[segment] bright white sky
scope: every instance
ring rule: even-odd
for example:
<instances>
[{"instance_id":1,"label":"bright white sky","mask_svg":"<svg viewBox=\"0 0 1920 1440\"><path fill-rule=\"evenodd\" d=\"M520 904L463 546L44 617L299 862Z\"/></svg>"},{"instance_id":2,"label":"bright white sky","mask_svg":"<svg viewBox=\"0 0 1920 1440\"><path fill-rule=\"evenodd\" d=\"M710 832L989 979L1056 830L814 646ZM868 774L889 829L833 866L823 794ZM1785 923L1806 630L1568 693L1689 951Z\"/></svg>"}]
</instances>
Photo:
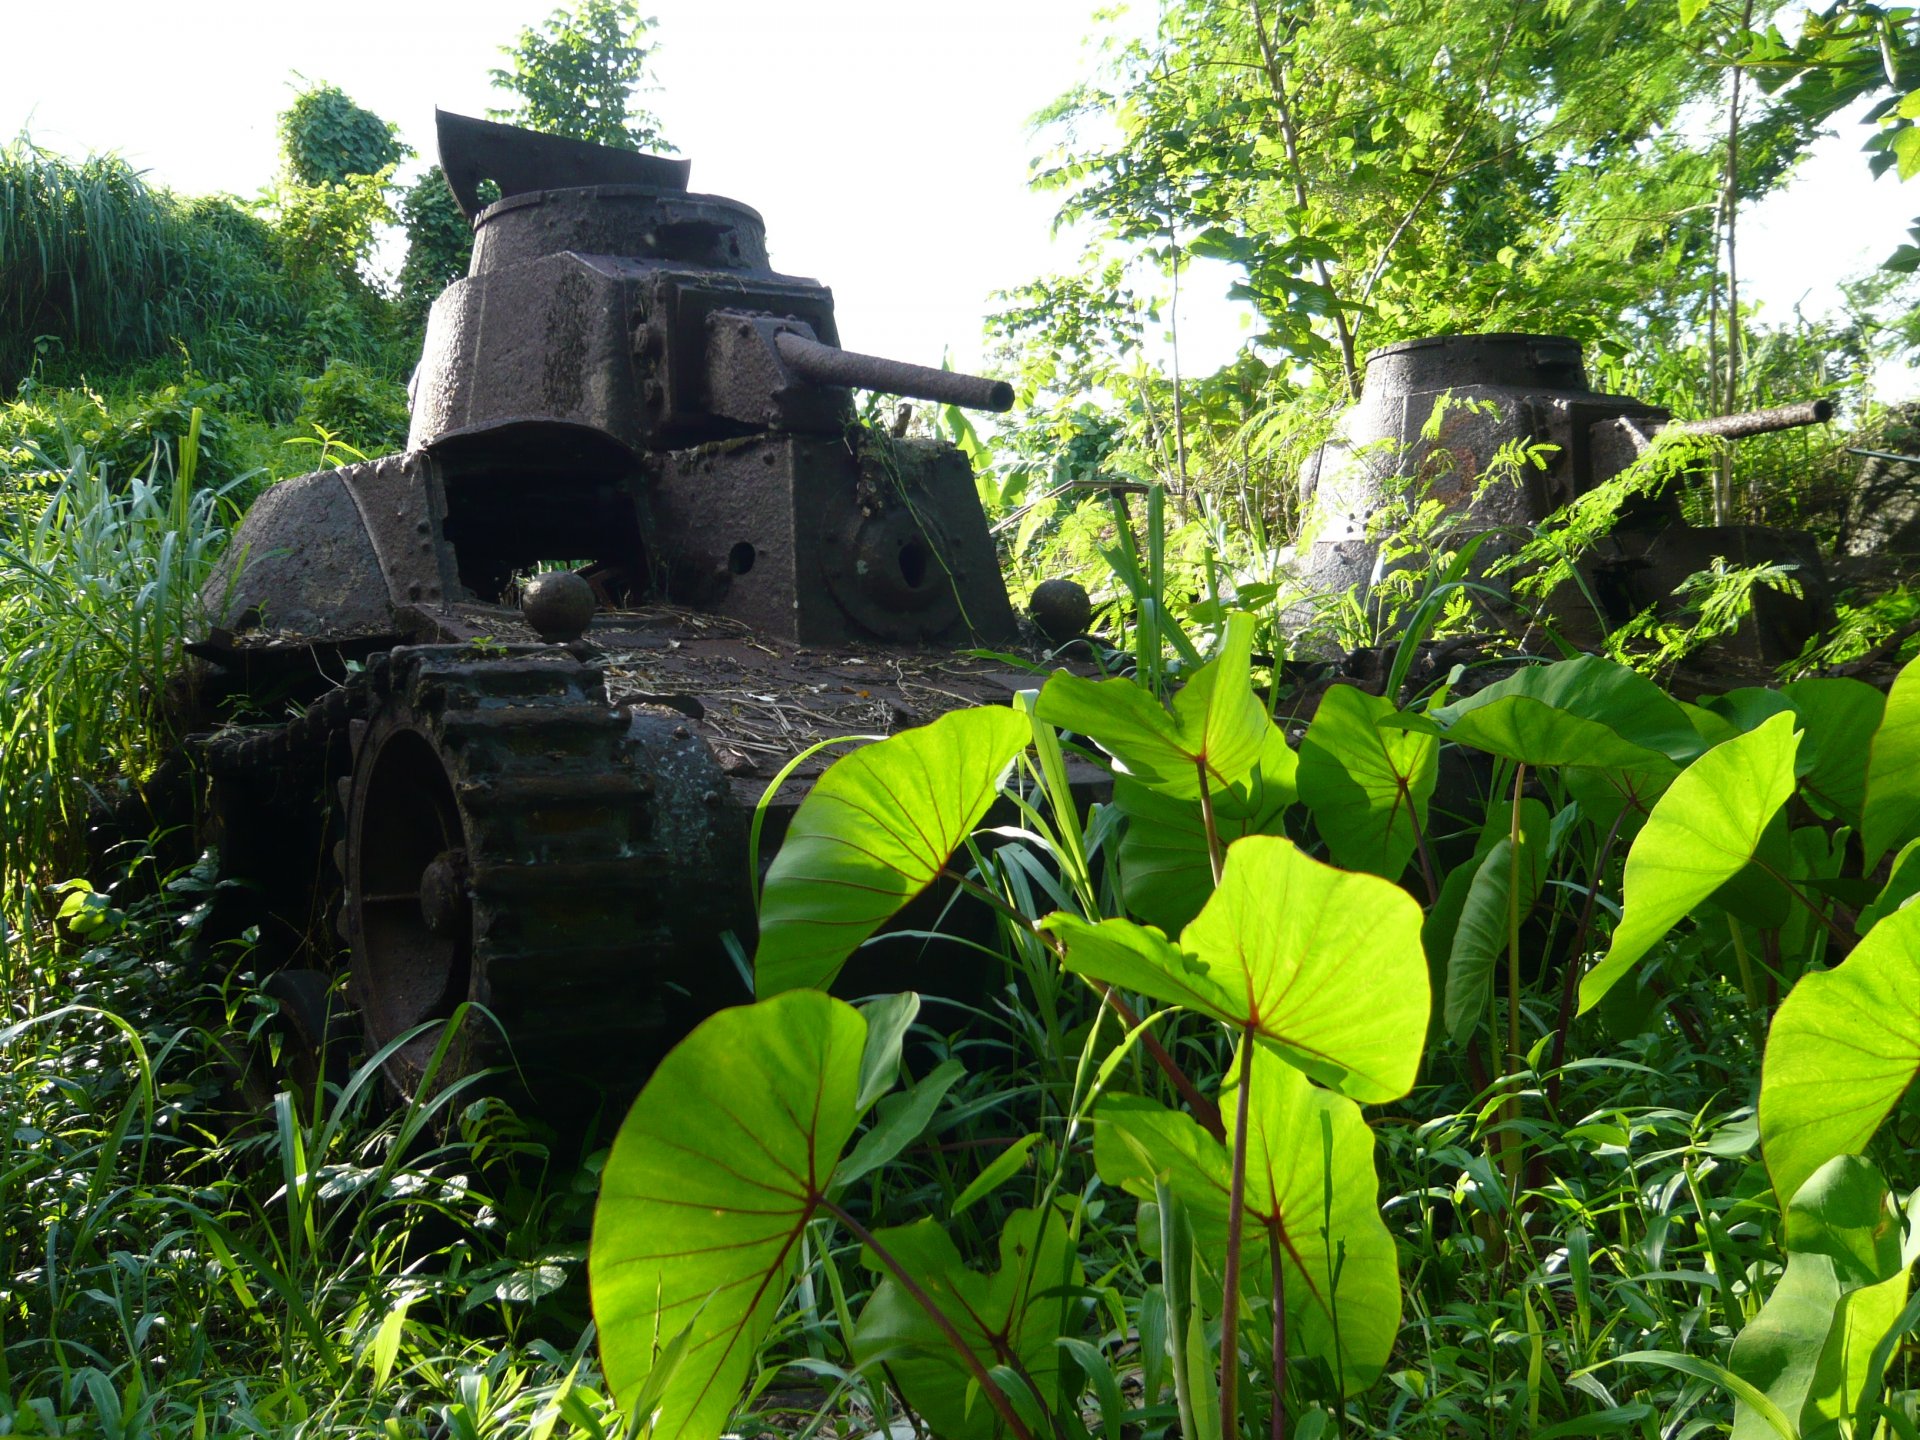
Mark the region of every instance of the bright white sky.
<instances>
[{"instance_id":1,"label":"bright white sky","mask_svg":"<svg viewBox=\"0 0 1920 1440\"><path fill-rule=\"evenodd\" d=\"M670 139L693 161L692 188L744 200L766 217L774 266L834 288L842 343L925 363L978 364L989 292L1071 264L1077 245L1049 237L1053 198L1026 189L1027 164L1041 147L1027 135L1026 119L1086 72L1092 13L1110 0L653 0L659 91L648 99ZM549 0L467 0L458 6L414 0L203 0L186 11L137 0L0 1L0 40L8 63L0 102L0 136L27 129L38 144L69 153L115 148L175 192L254 194L277 166L276 120L302 77L331 82L399 127L416 150L431 151L433 106L476 115L500 101L486 80L504 44L548 12ZM1816 313L1836 299L1835 283L1890 254L1920 209L1920 184L1870 183L1858 148L1868 131L1855 124L1820 149L1792 190L1756 208L1742 230L1742 281L1782 320L1802 296ZM1246 335L1218 269L1188 277L1181 314L1183 370L1198 374L1225 361Z\"/></svg>"}]
</instances>

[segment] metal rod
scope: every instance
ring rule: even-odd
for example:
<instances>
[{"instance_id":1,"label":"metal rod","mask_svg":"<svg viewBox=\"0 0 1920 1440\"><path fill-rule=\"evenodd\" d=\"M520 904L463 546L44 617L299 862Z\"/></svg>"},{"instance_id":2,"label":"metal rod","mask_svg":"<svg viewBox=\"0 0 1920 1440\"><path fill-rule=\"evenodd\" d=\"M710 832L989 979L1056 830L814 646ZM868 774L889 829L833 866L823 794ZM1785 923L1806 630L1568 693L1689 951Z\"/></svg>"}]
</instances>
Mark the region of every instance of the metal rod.
<instances>
[{"instance_id":1,"label":"metal rod","mask_svg":"<svg viewBox=\"0 0 1920 1440\"><path fill-rule=\"evenodd\" d=\"M1832 401L1825 399L1808 401L1675 424L1667 427L1687 433L1729 439L1735 439L1827 422L1833 414Z\"/></svg>"},{"instance_id":2,"label":"metal rod","mask_svg":"<svg viewBox=\"0 0 1920 1440\"><path fill-rule=\"evenodd\" d=\"M1920 465L1920 457L1911 456L1857 447L1847 447L1846 453L1893 463L1909 465Z\"/></svg>"},{"instance_id":3,"label":"metal rod","mask_svg":"<svg viewBox=\"0 0 1920 1440\"><path fill-rule=\"evenodd\" d=\"M775 343L779 356L797 375L816 384L859 388L1000 413L1011 409L1015 395L1009 383L843 350L786 330L776 336Z\"/></svg>"}]
</instances>

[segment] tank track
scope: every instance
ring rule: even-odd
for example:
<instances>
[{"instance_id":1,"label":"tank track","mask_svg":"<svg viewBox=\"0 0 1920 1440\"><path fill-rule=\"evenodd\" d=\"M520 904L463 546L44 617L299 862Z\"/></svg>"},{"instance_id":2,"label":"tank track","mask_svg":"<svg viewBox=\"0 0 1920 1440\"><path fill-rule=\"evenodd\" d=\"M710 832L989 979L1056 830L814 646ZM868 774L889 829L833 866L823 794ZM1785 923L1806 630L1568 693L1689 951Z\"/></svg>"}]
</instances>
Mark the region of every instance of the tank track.
<instances>
[{"instance_id":1,"label":"tank track","mask_svg":"<svg viewBox=\"0 0 1920 1440\"><path fill-rule=\"evenodd\" d=\"M345 886L337 924L352 953L348 994L363 1016L370 1050L438 1021L387 1059L387 1073L401 1093L416 1094L484 1066L505 1065L548 1116L576 1112L634 1092L664 1051L711 1008L747 998L719 939L723 930L751 925L750 897L743 865L745 821L710 750L674 710L609 705L602 671L560 645L401 647L370 665L367 715L350 721L352 771L337 785L345 824L333 852ZM447 1021L471 1001L434 1074L429 1073Z\"/></svg>"},{"instance_id":2,"label":"tank track","mask_svg":"<svg viewBox=\"0 0 1920 1440\"><path fill-rule=\"evenodd\" d=\"M357 673L319 695L298 715L282 723L235 726L191 737L182 758L193 779L183 794L177 824L192 819L200 843L218 847L221 880L241 882L216 894L208 939L233 939L250 927L258 927L257 962L271 969L299 966L325 971L337 950L330 923L336 880L324 858L333 835L332 782L348 768L348 732L371 704L371 688L365 673Z\"/></svg>"}]
</instances>

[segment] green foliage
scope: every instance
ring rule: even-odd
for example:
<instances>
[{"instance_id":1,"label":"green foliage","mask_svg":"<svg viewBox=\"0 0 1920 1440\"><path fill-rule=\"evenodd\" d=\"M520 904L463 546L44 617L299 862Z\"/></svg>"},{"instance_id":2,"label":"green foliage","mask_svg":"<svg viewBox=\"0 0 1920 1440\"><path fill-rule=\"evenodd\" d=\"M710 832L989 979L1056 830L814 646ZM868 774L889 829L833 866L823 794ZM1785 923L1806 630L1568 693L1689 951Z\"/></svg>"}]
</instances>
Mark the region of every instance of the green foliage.
<instances>
[{"instance_id":1,"label":"green foliage","mask_svg":"<svg viewBox=\"0 0 1920 1440\"><path fill-rule=\"evenodd\" d=\"M1402 890L1372 876L1339 871L1305 856L1288 839L1254 836L1233 845L1214 895L1174 945L1158 932L1120 919L1092 925L1064 910L1046 918L1041 927L1059 943L1062 963L1068 971L1206 1014L1271 1046L1274 1053L1333 1090L1372 1104L1396 1098L1410 1089L1428 1016L1418 908Z\"/></svg>"},{"instance_id":2,"label":"green foliage","mask_svg":"<svg viewBox=\"0 0 1920 1440\"><path fill-rule=\"evenodd\" d=\"M246 945L214 947L206 920L219 883L211 856L165 875L145 860L115 893L66 884L63 908L88 899L100 923L60 935L44 927L0 930L0 1115L0 1271L5 1277L6 1383L0 1390L0 1427L13 1434L126 1436L447 1434L494 1440L509 1436L602 1437L617 1423L590 1347L545 1338L582 1324L554 1285L580 1266L569 1230L583 1222L589 1176L548 1160L537 1135L498 1104L457 1089L430 1106L388 1106L377 1064L364 1064L318 1093L275 1089L272 1057L284 1038L273 999L262 990ZM534 1324L533 1295L545 1295L546 1323Z\"/></svg>"},{"instance_id":3,"label":"green foliage","mask_svg":"<svg viewBox=\"0 0 1920 1440\"><path fill-rule=\"evenodd\" d=\"M902 735L894 744L865 748L832 767L810 792L790 825L787 838L767 875L760 899L761 939L754 958L757 993L770 995L799 986L829 985L847 956L892 914L930 884L991 804L999 774L1029 739L1028 723L1010 711L959 711ZM847 840L849 816L868 821L870 843L855 846Z\"/></svg>"},{"instance_id":4,"label":"green foliage","mask_svg":"<svg viewBox=\"0 0 1920 1440\"><path fill-rule=\"evenodd\" d=\"M519 97L511 108L489 111L490 117L536 130L630 150L672 151L661 136L659 121L636 102L636 92L648 78L648 62L656 47L645 42L655 21L643 17L635 0L581 0L571 9L555 9L540 28L524 28L515 44L504 48L510 67L490 72L494 85Z\"/></svg>"},{"instance_id":5,"label":"green foliage","mask_svg":"<svg viewBox=\"0 0 1920 1440\"><path fill-rule=\"evenodd\" d=\"M1313 809L1335 862L1397 880L1417 848L1437 776L1437 745L1430 735L1381 725L1395 711L1392 703L1349 686L1336 686L1325 696L1300 744L1299 784L1302 801Z\"/></svg>"},{"instance_id":6,"label":"green foliage","mask_svg":"<svg viewBox=\"0 0 1920 1440\"><path fill-rule=\"evenodd\" d=\"M150 187L117 156L71 161L19 141L0 151L0 392L59 408L88 402L47 397L62 385L109 397L99 408L116 405L128 391L162 392L187 371L190 385L217 384L221 391L193 397L210 416L227 411L229 429L286 424L300 404L300 377L318 375L334 357L400 376L413 358L395 353L383 303L356 274L385 207L372 180L307 192L289 183L276 192L288 208L279 226L221 197L184 201Z\"/></svg>"},{"instance_id":7,"label":"green foliage","mask_svg":"<svg viewBox=\"0 0 1920 1440\"><path fill-rule=\"evenodd\" d=\"M278 119L283 162L291 179L305 187L342 186L354 177L373 177L386 172L412 153L399 138L398 127L357 105L335 85L312 84L298 92L292 104Z\"/></svg>"},{"instance_id":8,"label":"green foliage","mask_svg":"<svg viewBox=\"0 0 1920 1440\"><path fill-rule=\"evenodd\" d=\"M755 1355L798 1272L805 1229L831 1190L833 1172L863 1110L857 1103L868 1026L851 1006L805 989L711 1017L667 1057L623 1123L604 1172L591 1252L593 1294L609 1385L631 1407L644 1381L651 1404L633 1409L664 1440L719 1435L755 1362ZM716 1093L728 1097L721 1121L705 1102Z\"/></svg>"},{"instance_id":9,"label":"green foliage","mask_svg":"<svg viewBox=\"0 0 1920 1440\"><path fill-rule=\"evenodd\" d=\"M1601 1434L1719 1396L1736 1434L1823 1434L1878 1406L1901 1333L1913 1235L1862 1152L1894 1117L1920 1056L1906 1031L1917 942L1904 857L1878 896L1845 845L1853 819L1904 804L1905 769L1868 764L1898 732L1898 709L1855 681L1821 680L1680 704L1642 676L1594 656L1527 668L1462 700L1421 710L1319 697L1368 733L1313 762L1357 782L1394 738L1479 753L1494 768L1481 796L1448 798L1455 836L1425 839L1439 812L1407 806L1415 765L1393 766L1390 786L1430 864L1428 913L1395 882L1321 862L1347 825L1348 793L1264 752L1282 735L1255 706L1260 748L1213 773L1203 756L1237 754L1234 693L1253 695L1235 619L1165 709L1140 682L1049 683L1030 701L1032 754L1000 787L1023 817L960 883L999 910L1028 1006L1059 1005L1052 974L1080 976L1126 1030L1101 1039L1105 1011L1040 1063L1064 1066L1055 1117L947 1191L951 1207L872 1237L824 1188L809 1243L849 1228L884 1279L845 1342L855 1365L913 1364L903 1392L949 1433L1037 1435L1075 1405L1079 1385L1047 1344L1072 1357L1110 1424L1127 1414L1110 1358L1065 1300L1099 1271L1140 1275L1141 1299L1109 1299L1146 1396L1186 1436L1227 1435L1261 1405L1305 1427L1329 1404L1381 1434L1443 1434L1491 1414L1498 1434ZM972 761L972 780L920 766L905 735L860 752L903 775L888 809L840 807L815 829L855 853L898 848L897 819L935 813L935 793L995 782L1006 751ZM944 1064L880 1113L844 1170L881 1200L914 1132L940 1126L966 1083ZM1685 1301L1646 1288L1685 1280L1659 1241L1639 1239L1650 1167L1667 1166L1661 1204L1682 1197L1703 1269ZM1459 1350L1418 1381L1393 1363L1415 1333L1439 1351L1496 1323L1533 1338L1502 1383L1497 1354L1468 1381ZM1116 769L1116 807L1079 817L1049 721L1067 722ZM1376 1166L1416 1190L1443 1153L1452 1195L1454 1238L1444 1240L1379 1195ZM1101 1235L1108 1203L1073 1160L1073 1136L1090 1123L1098 1179L1139 1201L1133 1230ZM1638 1377L1582 1406L1571 1383L1611 1363L1624 1375L1677 1374L1693 1389L1661 1399ZM1771 1023L1757 1117L1724 1098L1744 1091L1772 989L1797 981ZM1162 906L1202 900L1177 942L1131 917L1135 895ZM989 1278L966 1268L996 1243L981 1206L1018 1186L1022 1203L999 1209L1001 1269ZM1865 938L1834 970L1819 967L1844 934L1838 897L1862 903ZM1397 1100L1412 1112L1406 1131L1369 1124L1359 1105ZM1622 1204L1634 1215L1617 1244L1597 1238L1594 1209ZM1129 879L1118 855L1143 822L1153 857ZM1769 1173L1784 1219L1780 1252L1765 1239ZM1641 1111L1618 1100L1640 1073L1661 1101ZM1025 1291L1037 1251L1067 1280ZM1428 973L1447 999L1445 1024L1429 1032ZM1461 1086L1492 1054L1506 1072ZM762 915L763 947L790 920ZM1595 901L1625 894L1615 920ZM1564 1066L1571 1044L1599 1050Z\"/></svg>"},{"instance_id":10,"label":"green foliage","mask_svg":"<svg viewBox=\"0 0 1920 1440\"><path fill-rule=\"evenodd\" d=\"M861 1314L853 1338L854 1354L867 1364L887 1364L905 1399L939 1434L959 1440L991 1440L1007 1430L992 1408L978 1400L976 1374L1002 1367L1018 1379L1021 1396L1036 1402L1036 1418L1066 1413L1082 1384L1062 1339L1077 1335L1085 1276L1069 1230L1059 1211L1022 1209L1007 1216L999 1238L999 1267L989 1276L970 1271L944 1228L930 1219L876 1231L862 1258L866 1265L883 1276ZM904 1266L920 1293L950 1315L972 1362L962 1357L919 1299L887 1271Z\"/></svg>"},{"instance_id":11,"label":"green foliage","mask_svg":"<svg viewBox=\"0 0 1920 1440\"><path fill-rule=\"evenodd\" d=\"M1551 825L1543 804L1522 799L1509 832L1494 843L1472 873L1453 936L1446 969L1444 1020L1447 1033L1458 1043L1465 1043L1490 1009L1499 961L1514 943L1514 931L1530 916L1545 884L1552 851Z\"/></svg>"},{"instance_id":12,"label":"green foliage","mask_svg":"<svg viewBox=\"0 0 1920 1440\"><path fill-rule=\"evenodd\" d=\"M171 474L155 456L146 475L123 481L79 449L61 462L30 450L28 472L6 481L0 499L0 737L0 914L17 916L27 909L32 887L50 880L49 868L70 863L91 793L145 778L159 763L173 737L163 699L183 667L183 644L202 617L201 593L224 542L231 515L219 489L195 486L199 416L195 411Z\"/></svg>"},{"instance_id":13,"label":"green foliage","mask_svg":"<svg viewBox=\"0 0 1920 1440\"><path fill-rule=\"evenodd\" d=\"M1866 770L1862 838L1869 864L1876 862L1887 852L1920 834L1920 669L1910 662L1897 676L1886 701L1884 716L1870 743Z\"/></svg>"},{"instance_id":14,"label":"green foliage","mask_svg":"<svg viewBox=\"0 0 1920 1440\"><path fill-rule=\"evenodd\" d=\"M1920 1059L1920 909L1905 907L1880 920L1841 965L1832 970L1805 975L1783 1001L1769 1033L1759 1104L1760 1134L1774 1188L1785 1200L1797 1194L1807 1178L1836 1155L1860 1154L1909 1085Z\"/></svg>"},{"instance_id":15,"label":"green foliage","mask_svg":"<svg viewBox=\"0 0 1920 1440\"><path fill-rule=\"evenodd\" d=\"M183 206L164 192L155 192L117 156L92 156L75 163L19 140L0 150L0 391L9 391L36 368L45 376L67 375L90 363L127 364L162 354L177 340L201 348L233 343L240 333L258 335L300 327L300 296L273 278L276 263L263 243L263 231L235 207L216 201Z\"/></svg>"},{"instance_id":16,"label":"green foliage","mask_svg":"<svg viewBox=\"0 0 1920 1440\"><path fill-rule=\"evenodd\" d=\"M1790 714L1771 717L1752 732L1723 741L1682 773L1658 800L1628 853L1623 888L1623 916L1604 959L1581 981L1581 1010L1591 1009L1671 927L1735 878L1755 857L1771 822L1795 789L1794 762L1799 739Z\"/></svg>"},{"instance_id":17,"label":"green foliage","mask_svg":"<svg viewBox=\"0 0 1920 1440\"><path fill-rule=\"evenodd\" d=\"M1208 835L1208 809L1218 838L1227 845L1247 835L1279 833L1285 810L1296 802L1298 758L1278 726L1268 725L1259 760L1244 780L1211 794L1207 805L1156 791L1129 774L1114 776L1114 805L1128 820L1117 853L1121 890L1129 910L1171 935L1194 918L1213 890L1214 878Z\"/></svg>"},{"instance_id":18,"label":"green foliage","mask_svg":"<svg viewBox=\"0 0 1920 1440\"><path fill-rule=\"evenodd\" d=\"M389 167L371 176L354 175L341 182L324 182L308 185L285 178L270 194L276 252L288 274L310 280L330 274L339 278L351 293L371 256L378 228L391 218L386 195L394 171Z\"/></svg>"},{"instance_id":19,"label":"green foliage","mask_svg":"<svg viewBox=\"0 0 1920 1440\"><path fill-rule=\"evenodd\" d=\"M300 419L370 456L403 449L410 419L403 386L345 360L330 363L318 377L303 384Z\"/></svg>"},{"instance_id":20,"label":"green foliage","mask_svg":"<svg viewBox=\"0 0 1920 1440\"><path fill-rule=\"evenodd\" d=\"M431 167L404 192L398 204L399 217L407 238L407 249L398 278L400 308L412 323L421 323L432 302L448 284L467 275L474 240L471 223L461 211L438 165Z\"/></svg>"},{"instance_id":21,"label":"green foliage","mask_svg":"<svg viewBox=\"0 0 1920 1440\"><path fill-rule=\"evenodd\" d=\"M1868 1387L1874 1346L1893 1328L1906 1299L1910 1257L1903 1253L1900 1218L1884 1180L1868 1161L1843 1154L1826 1163L1796 1191L1784 1215L1786 1267L1766 1304L1741 1334L1729 1355L1732 1371L1759 1389L1809 1436L1857 1419ZM1732 1434L1740 1440L1774 1433L1747 1404L1738 1410Z\"/></svg>"},{"instance_id":22,"label":"green foliage","mask_svg":"<svg viewBox=\"0 0 1920 1440\"><path fill-rule=\"evenodd\" d=\"M1249 617L1237 616L1229 623L1220 654L1198 670L1172 700L1171 714L1141 687L1126 679L1094 683L1060 670L1042 688L1035 715L1050 724L1096 736L1130 776L1150 789L1176 798L1191 799L1244 782L1264 751L1272 724L1248 687L1252 625Z\"/></svg>"}]
</instances>

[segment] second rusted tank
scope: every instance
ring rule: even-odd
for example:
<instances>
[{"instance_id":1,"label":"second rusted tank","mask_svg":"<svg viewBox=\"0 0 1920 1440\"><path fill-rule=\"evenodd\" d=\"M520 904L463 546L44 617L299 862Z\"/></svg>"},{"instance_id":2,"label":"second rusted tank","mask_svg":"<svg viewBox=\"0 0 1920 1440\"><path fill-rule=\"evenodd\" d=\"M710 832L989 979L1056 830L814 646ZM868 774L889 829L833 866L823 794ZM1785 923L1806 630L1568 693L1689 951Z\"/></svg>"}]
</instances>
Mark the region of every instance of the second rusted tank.
<instances>
[{"instance_id":1,"label":"second rusted tank","mask_svg":"<svg viewBox=\"0 0 1920 1440\"><path fill-rule=\"evenodd\" d=\"M1646 453L1658 431L1669 427L1731 438L1826 421L1832 409L1825 400L1675 425L1668 410L1590 388L1579 342L1563 336L1497 333L1416 339L1384 347L1369 355L1361 399L1343 418L1337 439L1312 459L1303 478L1309 517L1301 580L1311 594L1338 594L1379 582L1382 566L1378 521L1384 507L1411 496L1439 502L1453 538L1492 531L1478 553L1482 572L1550 514L1615 477ZM1793 657L1829 614L1824 569L1817 545L1806 533L1753 526L1689 527L1670 493L1636 497L1583 563L1582 581L1603 614L1592 618L1570 604L1561 619L1619 624L1648 608L1673 605L1675 586L1721 557L1734 564L1783 563L1796 566L1801 595L1765 588L1754 591L1754 614L1733 643L1752 660L1775 664ZM1497 454L1528 449L1540 459L1491 474Z\"/></svg>"}]
</instances>

